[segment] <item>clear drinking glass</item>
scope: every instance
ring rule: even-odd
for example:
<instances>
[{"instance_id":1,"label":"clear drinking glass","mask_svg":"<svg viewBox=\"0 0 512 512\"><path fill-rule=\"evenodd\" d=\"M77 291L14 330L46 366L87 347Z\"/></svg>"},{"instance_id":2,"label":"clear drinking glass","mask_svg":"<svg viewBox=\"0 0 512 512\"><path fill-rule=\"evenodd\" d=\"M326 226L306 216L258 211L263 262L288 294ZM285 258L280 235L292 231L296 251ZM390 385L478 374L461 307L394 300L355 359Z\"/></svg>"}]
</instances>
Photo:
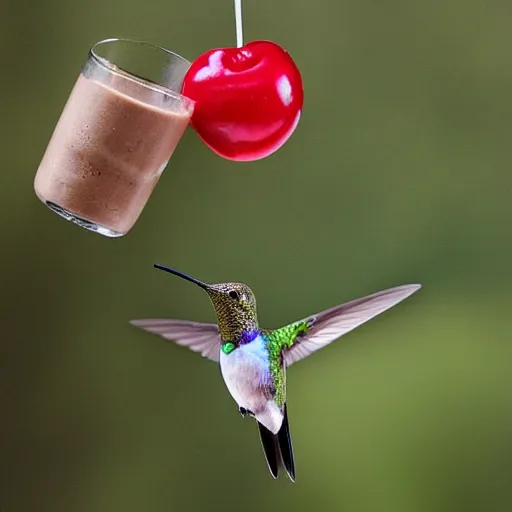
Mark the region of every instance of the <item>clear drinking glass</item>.
<instances>
[{"instance_id":1,"label":"clear drinking glass","mask_svg":"<svg viewBox=\"0 0 512 512\"><path fill-rule=\"evenodd\" d=\"M144 42L124 39L107 39L94 45L63 110L36 174L34 188L39 199L59 215L85 228L108 237L118 237L127 233L136 222L185 130L193 113L194 102L179 93L190 63L180 56L161 47Z\"/></svg>"}]
</instances>

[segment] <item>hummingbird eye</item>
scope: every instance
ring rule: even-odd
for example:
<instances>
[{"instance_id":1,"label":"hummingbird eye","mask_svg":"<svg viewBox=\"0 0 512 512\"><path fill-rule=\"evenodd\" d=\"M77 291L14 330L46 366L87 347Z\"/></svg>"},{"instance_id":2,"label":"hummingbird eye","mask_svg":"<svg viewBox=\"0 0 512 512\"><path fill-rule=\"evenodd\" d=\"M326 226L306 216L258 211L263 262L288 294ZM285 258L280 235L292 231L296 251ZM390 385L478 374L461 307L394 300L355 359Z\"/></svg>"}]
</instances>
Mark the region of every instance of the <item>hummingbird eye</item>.
<instances>
[{"instance_id":1,"label":"hummingbird eye","mask_svg":"<svg viewBox=\"0 0 512 512\"><path fill-rule=\"evenodd\" d=\"M239 296L238 292L234 290L230 290L228 293L229 296L235 300L239 300Z\"/></svg>"}]
</instances>

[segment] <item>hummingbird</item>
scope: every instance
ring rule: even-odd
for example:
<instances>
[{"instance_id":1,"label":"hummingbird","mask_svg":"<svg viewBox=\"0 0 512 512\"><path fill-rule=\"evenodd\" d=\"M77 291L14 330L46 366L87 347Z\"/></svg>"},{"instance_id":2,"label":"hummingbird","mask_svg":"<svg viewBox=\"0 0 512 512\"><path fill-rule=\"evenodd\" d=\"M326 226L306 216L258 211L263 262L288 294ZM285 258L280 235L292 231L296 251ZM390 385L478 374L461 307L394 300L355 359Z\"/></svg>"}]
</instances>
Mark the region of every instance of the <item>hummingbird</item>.
<instances>
[{"instance_id":1,"label":"hummingbird","mask_svg":"<svg viewBox=\"0 0 512 512\"><path fill-rule=\"evenodd\" d=\"M259 326L257 315L255 295L246 284L235 282L208 284L172 268L155 263L154 267L194 283L206 292L216 312L217 323L204 323L184 320L156 318L132 320L131 324L199 353L204 357L218 363L225 383L242 417L249 416L256 420L263 450L270 473L276 479L280 468L284 468L291 481L295 482L295 465L286 405L286 369L410 296L422 286L417 284L402 285L356 299L275 329L264 329Z\"/></svg>"}]
</instances>

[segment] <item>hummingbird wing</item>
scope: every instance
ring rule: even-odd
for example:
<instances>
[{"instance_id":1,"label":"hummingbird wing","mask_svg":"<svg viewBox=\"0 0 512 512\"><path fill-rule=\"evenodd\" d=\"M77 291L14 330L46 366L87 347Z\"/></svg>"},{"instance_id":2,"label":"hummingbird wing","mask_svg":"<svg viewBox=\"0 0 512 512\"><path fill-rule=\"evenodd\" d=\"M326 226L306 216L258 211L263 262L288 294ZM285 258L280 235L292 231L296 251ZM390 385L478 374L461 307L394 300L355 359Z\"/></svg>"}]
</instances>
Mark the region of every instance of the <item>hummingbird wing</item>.
<instances>
[{"instance_id":1,"label":"hummingbird wing","mask_svg":"<svg viewBox=\"0 0 512 512\"><path fill-rule=\"evenodd\" d=\"M221 339L219 330L217 324L211 324L181 320L169 319L143 319L130 321L131 324L152 333L160 335L164 339L173 341L181 346L185 346L192 350L213 361L218 362L221 345Z\"/></svg>"},{"instance_id":2,"label":"hummingbird wing","mask_svg":"<svg viewBox=\"0 0 512 512\"><path fill-rule=\"evenodd\" d=\"M304 332L296 338L292 346L282 351L287 367L313 353L395 305L411 295L419 289L422 285L412 284L396 287L375 293L334 307L299 321L307 326Z\"/></svg>"}]
</instances>

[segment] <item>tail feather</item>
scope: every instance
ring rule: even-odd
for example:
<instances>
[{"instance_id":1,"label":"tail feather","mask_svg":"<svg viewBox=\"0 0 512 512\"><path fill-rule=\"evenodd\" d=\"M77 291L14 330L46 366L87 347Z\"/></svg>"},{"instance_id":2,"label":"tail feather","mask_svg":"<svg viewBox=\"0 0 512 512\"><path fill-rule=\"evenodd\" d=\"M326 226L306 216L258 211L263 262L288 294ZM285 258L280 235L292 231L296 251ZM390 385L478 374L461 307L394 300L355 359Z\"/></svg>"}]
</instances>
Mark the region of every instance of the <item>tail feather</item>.
<instances>
[{"instance_id":1,"label":"tail feather","mask_svg":"<svg viewBox=\"0 0 512 512\"><path fill-rule=\"evenodd\" d=\"M287 414L287 408L285 403L284 410L284 416L282 425L277 435L281 458L282 463L288 474L288 475L293 482L295 481L295 467L293 449L290 432Z\"/></svg>"},{"instance_id":2,"label":"tail feather","mask_svg":"<svg viewBox=\"0 0 512 512\"><path fill-rule=\"evenodd\" d=\"M283 466L292 482L295 482L295 467L293 451L288 421L286 405L285 404L283 422L279 432L275 435L259 422L258 424L262 446L264 451L268 466L273 478L277 478L279 470L279 466Z\"/></svg>"},{"instance_id":3,"label":"tail feather","mask_svg":"<svg viewBox=\"0 0 512 512\"><path fill-rule=\"evenodd\" d=\"M268 466L273 478L277 478L279 465L278 454L277 437L263 425L259 422L257 422L259 427L260 437L262 445L265 455Z\"/></svg>"}]
</instances>

